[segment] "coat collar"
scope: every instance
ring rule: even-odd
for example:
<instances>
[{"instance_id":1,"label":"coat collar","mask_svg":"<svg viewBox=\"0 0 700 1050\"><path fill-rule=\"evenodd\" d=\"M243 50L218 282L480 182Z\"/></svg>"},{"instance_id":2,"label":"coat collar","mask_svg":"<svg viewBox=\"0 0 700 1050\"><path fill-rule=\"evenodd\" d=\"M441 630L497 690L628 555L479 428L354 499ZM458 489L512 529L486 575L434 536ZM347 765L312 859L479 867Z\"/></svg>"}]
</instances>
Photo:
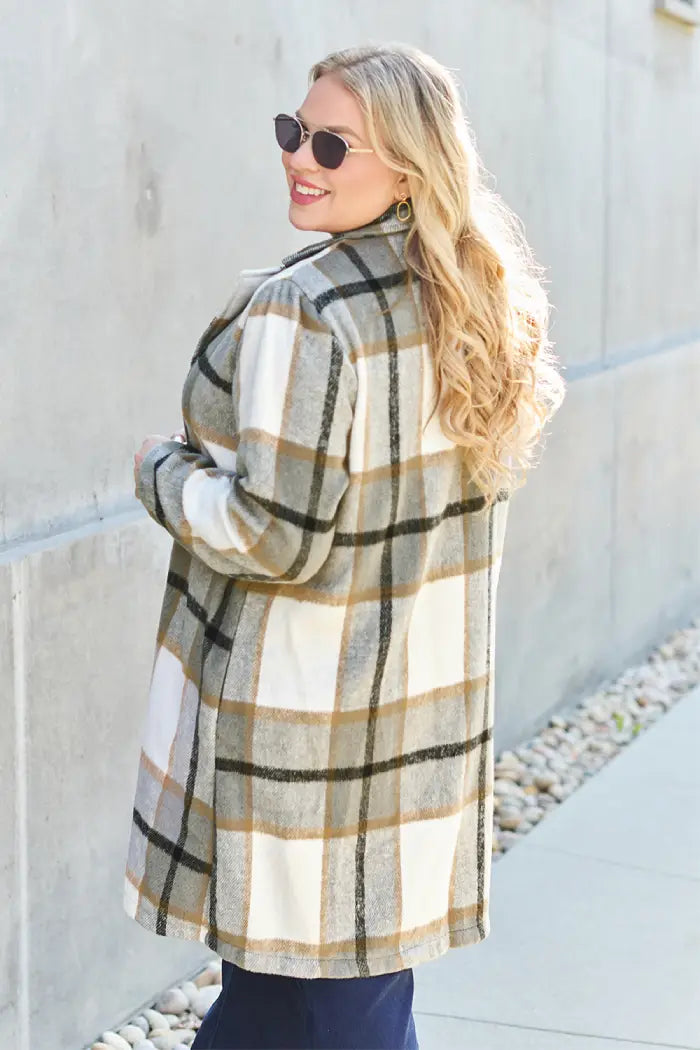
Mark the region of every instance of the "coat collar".
<instances>
[{"instance_id":1,"label":"coat collar","mask_svg":"<svg viewBox=\"0 0 700 1050\"><path fill-rule=\"evenodd\" d=\"M279 265L256 269L246 269L240 272L237 282L229 299L222 311L217 314L202 337L195 352L195 357L205 348L207 344L229 321L243 310L259 286L267 279L295 262L310 256L337 242L372 236L383 236L406 233L411 226L411 222L401 222L396 216L396 207L392 204L385 212L365 225L335 234L322 241L313 243L285 257Z\"/></svg>"},{"instance_id":2,"label":"coat collar","mask_svg":"<svg viewBox=\"0 0 700 1050\"><path fill-rule=\"evenodd\" d=\"M377 218L359 227L336 233L322 241L315 242L283 258L281 264L282 268L318 252L337 242L371 236L385 236L390 234L405 233L409 230L412 224L411 222L403 222L397 218L395 204L392 204Z\"/></svg>"}]
</instances>

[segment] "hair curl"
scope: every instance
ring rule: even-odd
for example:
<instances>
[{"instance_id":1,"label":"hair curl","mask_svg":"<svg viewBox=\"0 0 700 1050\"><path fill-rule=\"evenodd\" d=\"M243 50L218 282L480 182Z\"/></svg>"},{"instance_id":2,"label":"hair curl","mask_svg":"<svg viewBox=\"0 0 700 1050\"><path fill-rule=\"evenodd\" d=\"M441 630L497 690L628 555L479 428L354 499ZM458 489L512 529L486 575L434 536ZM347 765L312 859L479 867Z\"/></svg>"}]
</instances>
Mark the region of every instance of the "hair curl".
<instances>
[{"instance_id":1,"label":"hair curl","mask_svg":"<svg viewBox=\"0 0 700 1050\"><path fill-rule=\"evenodd\" d=\"M309 84L328 73L336 73L358 102L365 117L371 145L387 166L407 176L414 218L406 239L406 263L419 279L429 343L436 370L440 422L444 433L464 450L472 478L490 506L503 484L511 491L525 483L524 472L534 463L534 448L546 424L562 403L566 390L548 334L550 307L543 280L544 268L536 262L518 217L487 184L487 175L462 108L457 81L446 67L420 50L403 43L349 48L333 52L310 68ZM518 479L513 460L524 470Z\"/></svg>"}]
</instances>

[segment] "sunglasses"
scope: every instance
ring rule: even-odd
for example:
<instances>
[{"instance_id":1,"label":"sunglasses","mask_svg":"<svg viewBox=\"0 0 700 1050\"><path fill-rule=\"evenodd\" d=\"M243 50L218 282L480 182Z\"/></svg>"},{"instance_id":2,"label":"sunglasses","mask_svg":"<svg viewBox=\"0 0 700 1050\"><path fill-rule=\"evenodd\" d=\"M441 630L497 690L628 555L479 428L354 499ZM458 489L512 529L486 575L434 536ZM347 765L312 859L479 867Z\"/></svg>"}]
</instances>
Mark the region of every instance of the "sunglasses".
<instances>
[{"instance_id":1,"label":"sunglasses","mask_svg":"<svg viewBox=\"0 0 700 1050\"><path fill-rule=\"evenodd\" d=\"M350 147L346 141L337 133L325 130L317 130L310 135L297 118L286 114L278 114L275 118L275 132L278 145L286 152L296 152L306 139L310 137L313 156L320 166L327 169L338 169L348 153L374 153L373 149Z\"/></svg>"}]
</instances>

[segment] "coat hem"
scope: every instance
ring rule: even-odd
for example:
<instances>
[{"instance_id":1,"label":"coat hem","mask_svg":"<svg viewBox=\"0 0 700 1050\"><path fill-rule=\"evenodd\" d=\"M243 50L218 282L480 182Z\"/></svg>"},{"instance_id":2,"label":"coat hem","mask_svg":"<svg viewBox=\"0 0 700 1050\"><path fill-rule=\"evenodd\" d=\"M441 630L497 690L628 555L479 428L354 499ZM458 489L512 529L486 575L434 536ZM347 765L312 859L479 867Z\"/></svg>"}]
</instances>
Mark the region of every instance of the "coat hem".
<instances>
[{"instance_id":1,"label":"coat hem","mask_svg":"<svg viewBox=\"0 0 700 1050\"><path fill-rule=\"evenodd\" d=\"M126 899L123 907L128 916L150 932L158 936L203 943L223 959L243 969L263 973L307 979L323 978L356 978L362 976L356 956L344 956L319 959L239 948L216 938L216 946L212 947L209 927L204 927L197 933L193 926L169 917L163 934L156 931L151 917L134 911ZM435 937L419 941L387 954L367 952L366 962L371 976L401 971L438 958L452 948L474 945L487 938L490 932L490 920L487 912L480 923L451 927Z\"/></svg>"}]
</instances>

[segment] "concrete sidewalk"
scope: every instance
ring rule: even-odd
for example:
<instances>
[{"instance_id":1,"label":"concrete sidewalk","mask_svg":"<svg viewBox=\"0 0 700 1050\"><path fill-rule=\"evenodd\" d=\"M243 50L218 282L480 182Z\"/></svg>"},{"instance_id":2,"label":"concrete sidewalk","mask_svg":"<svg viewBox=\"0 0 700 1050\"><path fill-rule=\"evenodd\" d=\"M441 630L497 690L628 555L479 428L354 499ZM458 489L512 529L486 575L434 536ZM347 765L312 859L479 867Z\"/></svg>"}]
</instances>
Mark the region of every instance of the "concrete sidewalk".
<instances>
[{"instance_id":1,"label":"concrete sidewalk","mask_svg":"<svg viewBox=\"0 0 700 1050\"><path fill-rule=\"evenodd\" d=\"M414 1015L421 1050L626 1050L633 1048L700 1048L700 689L694 689L560 805L492 867L490 935L480 944L451 950L437 960L415 967Z\"/></svg>"}]
</instances>

